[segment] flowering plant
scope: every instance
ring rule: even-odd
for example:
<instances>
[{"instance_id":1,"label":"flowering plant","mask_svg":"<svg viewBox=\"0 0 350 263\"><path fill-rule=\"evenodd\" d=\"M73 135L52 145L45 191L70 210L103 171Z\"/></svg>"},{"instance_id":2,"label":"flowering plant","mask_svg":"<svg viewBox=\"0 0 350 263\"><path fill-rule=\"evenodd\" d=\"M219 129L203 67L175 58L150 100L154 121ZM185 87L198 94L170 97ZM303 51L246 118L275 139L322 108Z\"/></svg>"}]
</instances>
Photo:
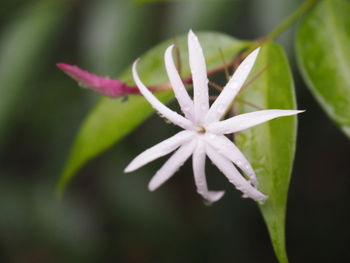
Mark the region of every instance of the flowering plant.
<instances>
[{"instance_id":1,"label":"flowering plant","mask_svg":"<svg viewBox=\"0 0 350 263\"><path fill-rule=\"evenodd\" d=\"M186 160L192 156L193 173L197 192L207 201L211 203L219 200L224 195L224 191L209 191L205 173L206 155L212 162L244 196L257 201L269 230L277 257L282 262L288 262L284 246L284 227L287 196L295 149L296 133L296 116L291 116L303 112L297 110L292 76L287 59L282 48L272 41L303 13L315 6L317 0L307 0L290 17L267 36L251 42L241 41L220 33L206 32L198 33L199 41L191 30L187 36L181 36L156 46L139 59L117 79L97 76L78 67L63 63L56 65L81 85L105 96L92 112L84 123L79 133L61 178L58 190L60 194L76 172L85 162L103 151L132 131L155 110L168 121L184 129L173 136L146 150L138 156L125 168L125 172L131 172L158 158L175 151L153 177L148 186L151 191L155 190L172 176ZM348 117L343 110L350 103L340 103L324 92L325 83L318 78L320 72L314 67L316 59L322 67L327 67L317 59L328 55L324 49L316 50L310 49L306 36L311 35L313 19L306 19L298 31L297 46L297 55L301 70L310 87L329 115L348 136ZM228 82L223 88L209 78L224 71ZM173 111L165 105L172 100L174 94L183 115ZM337 74L330 75L338 87L331 92L345 94L341 81L337 81ZM218 89L220 93L214 97L207 87ZM163 54L165 49L164 62L168 79L164 78ZM234 142L226 136L235 132ZM323 5L316 10L317 15L322 14ZM314 36L312 40L317 42L322 36ZM193 98L188 94L193 86ZM95 143L90 143L92 138L98 138ZM216 99L210 106L209 99ZM176 61L172 58L175 50Z\"/></svg>"}]
</instances>

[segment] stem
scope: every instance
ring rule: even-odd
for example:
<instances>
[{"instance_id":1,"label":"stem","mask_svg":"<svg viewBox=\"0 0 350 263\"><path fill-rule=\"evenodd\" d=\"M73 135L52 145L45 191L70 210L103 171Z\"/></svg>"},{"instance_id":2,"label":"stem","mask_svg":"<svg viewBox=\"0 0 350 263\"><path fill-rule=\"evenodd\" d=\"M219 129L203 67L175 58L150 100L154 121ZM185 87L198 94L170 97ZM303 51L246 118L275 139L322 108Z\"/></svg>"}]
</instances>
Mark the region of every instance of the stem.
<instances>
[{"instance_id":1,"label":"stem","mask_svg":"<svg viewBox=\"0 0 350 263\"><path fill-rule=\"evenodd\" d=\"M264 73L267 69L269 65L264 66L256 75L255 75L242 86L241 91L243 90L250 85Z\"/></svg>"},{"instance_id":2,"label":"stem","mask_svg":"<svg viewBox=\"0 0 350 263\"><path fill-rule=\"evenodd\" d=\"M270 41L274 39L283 32L290 26L302 15L308 10L314 6L319 0L305 0L300 6L283 21L272 31L266 36L258 39L253 42L244 52L226 64L224 61L222 65L212 69L207 72L208 76L224 71L226 72L228 68L233 67L234 71L237 64L238 66L241 61L255 49L260 46L264 43ZM166 84L149 87L152 92L164 91L171 89L170 83L166 83ZM192 84L192 77L190 76L183 79L184 84L187 85ZM257 75L259 75L267 68L265 68ZM222 55L222 51L220 49L220 55ZM177 58L180 56L177 54ZM179 71L181 69L181 65L180 67Z\"/></svg>"},{"instance_id":3,"label":"stem","mask_svg":"<svg viewBox=\"0 0 350 263\"><path fill-rule=\"evenodd\" d=\"M283 32L290 26L302 15L308 10L314 6L319 0L305 0L300 6L283 21L277 26L266 36L258 39L254 41L251 45L246 51L242 53L241 57L243 59L247 56L254 50L266 42L271 41L281 34Z\"/></svg>"},{"instance_id":4,"label":"stem","mask_svg":"<svg viewBox=\"0 0 350 263\"><path fill-rule=\"evenodd\" d=\"M210 81L208 82L209 86L210 86L214 88L220 92L224 89L219 85L212 81Z\"/></svg>"},{"instance_id":5,"label":"stem","mask_svg":"<svg viewBox=\"0 0 350 263\"><path fill-rule=\"evenodd\" d=\"M240 102L244 104L248 104L247 105L257 109L259 110L263 110L264 109L258 106L257 105L245 100L238 98L236 98L236 102Z\"/></svg>"},{"instance_id":6,"label":"stem","mask_svg":"<svg viewBox=\"0 0 350 263\"><path fill-rule=\"evenodd\" d=\"M280 24L271 32L266 36L266 40L269 41L273 40L275 38L288 28L292 24L303 14L314 5L319 1L317 0L306 0L291 14Z\"/></svg>"},{"instance_id":7,"label":"stem","mask_svg":"<svg viewBox=\"0 0 350 263\"><path fill-rule=\"evenodd\" d=\"M226 76L226 81L229 81L230 77L228 69L226 63L222 49L220 47L219 52L224 66L225 78Z\"/></svg>"}]
</instances>

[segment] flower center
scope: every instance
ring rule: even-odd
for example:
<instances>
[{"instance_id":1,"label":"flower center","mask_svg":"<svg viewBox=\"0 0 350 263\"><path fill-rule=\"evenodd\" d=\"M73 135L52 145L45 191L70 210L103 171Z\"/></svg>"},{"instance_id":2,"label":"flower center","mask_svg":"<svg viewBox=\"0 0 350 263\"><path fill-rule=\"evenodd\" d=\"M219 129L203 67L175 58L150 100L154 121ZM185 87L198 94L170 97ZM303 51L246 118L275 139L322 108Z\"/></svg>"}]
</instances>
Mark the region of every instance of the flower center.
<instances>
[{"instance_id":1,"label":"flower center","mask_svg":"<svg viewBox=\"0 0 350 263\"><path fill-rule=\"evenodd\" d=\"M204 134L206 131L204 127L200 126L198 127L197 128L197 132L201 134Z\"/></svg>"}]
</instances>

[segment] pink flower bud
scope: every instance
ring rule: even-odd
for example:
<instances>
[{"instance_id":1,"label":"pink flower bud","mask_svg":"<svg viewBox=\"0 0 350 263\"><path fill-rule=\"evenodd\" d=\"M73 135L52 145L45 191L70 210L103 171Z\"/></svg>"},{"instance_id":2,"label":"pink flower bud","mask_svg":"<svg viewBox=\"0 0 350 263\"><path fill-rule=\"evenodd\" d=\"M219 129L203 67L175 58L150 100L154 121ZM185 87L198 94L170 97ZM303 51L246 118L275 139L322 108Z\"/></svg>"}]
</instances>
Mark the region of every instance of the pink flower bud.
<instances>
[{"instance_id":1,"label":"pink flower bud","mask_svg":"<svg viewBox=\"0 0 350 263\"><path fill-rule=\"evenodd\" d=\"M57 63L56 65L64 72L73 79L77 81L82 87L90 89L100 94L110 97L119 97L131 94L138 94L140 93L138 88L134 86L129 86L122 82L118 80L105 77L101 77L93 74L87 71L81 69L77 66L63 63Z\"/></svg>"}]
</instances>

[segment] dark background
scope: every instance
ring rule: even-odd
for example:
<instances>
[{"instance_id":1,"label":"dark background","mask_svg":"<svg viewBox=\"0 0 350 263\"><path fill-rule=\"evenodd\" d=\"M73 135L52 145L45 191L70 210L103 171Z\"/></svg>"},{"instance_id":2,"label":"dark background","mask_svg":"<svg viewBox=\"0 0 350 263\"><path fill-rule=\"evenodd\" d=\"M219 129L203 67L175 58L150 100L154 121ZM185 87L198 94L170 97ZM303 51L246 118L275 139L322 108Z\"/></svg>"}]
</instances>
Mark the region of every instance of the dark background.
<instances>
[{"instance_id":1,"label":"dark background","mask_svg":"<svg viewBox=\"0 0 350 263\"><path fill-rule=\"evenodd\" d=\"M58 62L67 62L103 75L116 76L140 54L164 39L193 30L213 30L225 32L241 39L254 39L265 35L301 2L288 0L185 1L154 3L147 1L88 0L62 1L62 6L55 8L49 7L56 1L1 0L0 19L0 106L0 262L138 262L234 262L238 263L261 262L276 262L264 223L254 202L241 198L214 168L208 165L209 182L229 190L221 201L210 207L204 205L194 186L189 162L170 181L154 193L147 192L147 183L164 159L155 162L131 174L124 174L123 170L130 160L146 148L173 134L176 128L165 124L156 114L120 143L86 165L75 178L61 201L57 200L54 194L56 184L75 135L83 119L100 96L82 89L54 66ZM295 165L290 188L287 221L287 249L291 262L350 262L349 240L350 202L350 142L329 119L311 96L299 74L294 62L293 37L295 28L290 28L277 41L287 49L294 73L299 108L308 110L299 117L298 143ZM10 42L20 23L26 16L43 17L43 21L57 19L46 33L34 34L41 28L20 26L24 37Z\"/></svg>"}]
</instances>

